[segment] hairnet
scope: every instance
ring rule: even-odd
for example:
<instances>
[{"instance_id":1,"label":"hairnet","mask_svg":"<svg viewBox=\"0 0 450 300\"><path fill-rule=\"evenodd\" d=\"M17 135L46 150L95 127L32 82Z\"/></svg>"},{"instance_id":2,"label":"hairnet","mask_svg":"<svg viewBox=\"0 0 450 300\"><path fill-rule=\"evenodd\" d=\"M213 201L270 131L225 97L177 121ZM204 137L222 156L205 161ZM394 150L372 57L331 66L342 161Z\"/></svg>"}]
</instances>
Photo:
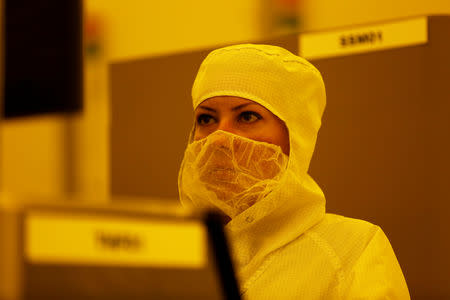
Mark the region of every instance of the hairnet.
<instances>
[{"instance_id":1,"label":"hairnet","mask_svg":"<svg viewBox=\"0 0 450 300\"><path fill-rule=\"evenodd\" d=\"M288 157L282 150L280 146L264 142L260 142L218 129L205 138L190 143L185 152L181 175L183 179L180 183L180 201L185 205L203 209L218 209L231 218L235 217L266 197L279 183L281 177L286 168Z\"/></svg>"}]
</instances>

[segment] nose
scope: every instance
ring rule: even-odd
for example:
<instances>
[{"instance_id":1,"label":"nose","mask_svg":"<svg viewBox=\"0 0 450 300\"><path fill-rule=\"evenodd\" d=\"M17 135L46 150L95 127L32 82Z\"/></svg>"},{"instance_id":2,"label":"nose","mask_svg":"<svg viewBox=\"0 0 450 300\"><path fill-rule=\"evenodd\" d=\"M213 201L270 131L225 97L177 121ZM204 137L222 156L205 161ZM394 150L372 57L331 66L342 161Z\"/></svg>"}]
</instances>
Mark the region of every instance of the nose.
<instances>
[{"instance_id":1,"label":"nose","mask_svg":"<svg viewBox=\"0 0 450 300\"><path fill-rule=\"evenodd\" d=\"M220 130L235 134L237 134L237 128L235 128L234 124L231 119L225 118L220 120L216 129L216 130Z\"/></svg>"},{"instance_id":2,"label":"nose","mask_svg":"<svg viewBox=\"0 0 450 300\"><path fill-rule=\"evenodd\" d=\"M196 127L195 131L194 132L194 140L199 140L205 138L210 135L216 133L214 132L218 131L226 132L234 134L239 135L239 128L236 127L236 124L233 124L233 120L231 120L227 118L220 118L213 126L203 127Z\"/></svg>"},{"instance_id":3,"label":"nose","mask_svg":"<svg viewBox=\"0 0 450 300\"><path fill-rule=\"evenodd\" d=\"M226 131L219 129L218 129L210 135L210 139L211 143L212 144L221 149L231 149L231 144L232 142L229 135L226 134Z\"/></svg>"}]
</instances>

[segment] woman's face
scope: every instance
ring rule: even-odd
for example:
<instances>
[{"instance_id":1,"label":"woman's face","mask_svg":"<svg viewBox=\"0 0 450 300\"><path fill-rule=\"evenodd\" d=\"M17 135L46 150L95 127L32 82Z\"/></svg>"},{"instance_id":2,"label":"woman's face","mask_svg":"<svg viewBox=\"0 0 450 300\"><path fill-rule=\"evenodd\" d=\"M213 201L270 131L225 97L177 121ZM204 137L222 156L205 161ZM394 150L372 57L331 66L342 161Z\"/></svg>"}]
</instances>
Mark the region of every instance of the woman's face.
<instances>
[{"instance_id":1,"label":"woman's face","mask_svg":"<svg viewBox=\"0 0 450 300\"><path fill-rule=\"evenodd\" d=\"M257 103L247 99L231 96L218 96L207 99L200 104L195 111L195 122L194 140L198 140L206 137L210 134L217 130L222 130L257 141L270 143L280 146L283 152L289 156L289 134L284 122L264 107Z\"/></svg>"}]
</instances>

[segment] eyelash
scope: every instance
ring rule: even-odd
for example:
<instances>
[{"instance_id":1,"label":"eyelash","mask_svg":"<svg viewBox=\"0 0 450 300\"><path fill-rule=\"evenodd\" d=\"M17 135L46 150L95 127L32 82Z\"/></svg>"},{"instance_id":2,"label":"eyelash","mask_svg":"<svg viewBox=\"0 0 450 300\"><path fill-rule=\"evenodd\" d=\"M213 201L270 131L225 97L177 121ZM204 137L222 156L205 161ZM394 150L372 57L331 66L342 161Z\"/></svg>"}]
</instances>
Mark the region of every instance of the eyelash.
<instances>
[{"instance_id":1,"label":"eyelash","mask_svg":"<svg viewBox=\"0 0 450 300\"><path fill-rule=\"evenodd\" d=\"M197 124L201 126L204 126L208 124L202 124L202 121L204 121L206 117L207 118L209 119L207 120L211 120L211 119L215 120L216 119L212 116L207 114L199 114L201 115L197 116Z\"/></svg>"},{"instance_id":2,"label":"eyelash","mask_svg":"<svg viewBox=\"0 0 450 300\"><path fill-rule=\"evenodd\" d=\"M239 119L242 120L243 120L244 117L253 116L257 117L256 118L256 120L252 121L243 121L246 123L252 123L256 121L261 119L262 118L261 115L253 111L245 111L239 114Z\"/></svg>"},{"instance_id":3,"label":"eyelash","mask_svg":"<svg viewBox=\"0 0 450 300\"><path fill-rule=\"evenodd\" d=\"M262 117L261 115L253 111L244 111L239 114L238 119L240 122L247 123L252 123L263 118ZM216 118L211 115L207 114L200 114L196 119L197 124L201 126L206 126L211 124L207 124L210 120L217 121ZM256 117L256 120L250 121L245 121L244 119L245 117L249 117L252 116Z\"/></svg>"}]
</instances>

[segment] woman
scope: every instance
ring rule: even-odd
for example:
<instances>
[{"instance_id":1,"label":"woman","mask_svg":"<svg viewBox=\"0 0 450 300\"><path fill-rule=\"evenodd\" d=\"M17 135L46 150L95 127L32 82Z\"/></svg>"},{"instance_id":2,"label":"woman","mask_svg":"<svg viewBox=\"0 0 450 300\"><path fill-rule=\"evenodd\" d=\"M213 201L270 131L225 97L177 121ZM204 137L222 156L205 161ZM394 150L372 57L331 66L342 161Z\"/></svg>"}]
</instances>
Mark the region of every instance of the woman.
<instances>
[{"instance_id":1,"label":"woman","mask_svg":"<svg viewBox=\"0 0 450 300\"><path fill-rule=\"evenodd\" d=\"M325 198L319 187L307 173L325 105L325 90L321 74L310 63L284 49L275 46L246 44L221 48L210 53L199 69L192 91L195 120L190 142L186 150L179 176L180 199L183 205L218 209L230 218L226 228L229 234L242 294L245 299L409 299L408 289L396 258L388 240L380 228L367 222L325 213Z\"/></svg>"}]
</instances>

